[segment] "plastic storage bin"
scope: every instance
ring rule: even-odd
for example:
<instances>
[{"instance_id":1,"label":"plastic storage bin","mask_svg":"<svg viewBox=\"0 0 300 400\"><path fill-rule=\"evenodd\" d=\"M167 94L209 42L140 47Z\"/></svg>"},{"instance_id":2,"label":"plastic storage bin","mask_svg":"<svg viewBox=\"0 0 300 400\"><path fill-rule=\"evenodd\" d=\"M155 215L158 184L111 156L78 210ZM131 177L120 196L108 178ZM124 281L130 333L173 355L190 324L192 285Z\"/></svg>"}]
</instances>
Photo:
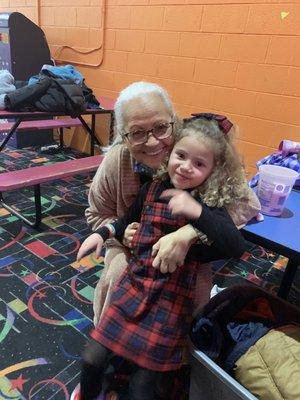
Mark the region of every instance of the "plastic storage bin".
<instances>
[{"instance_id":1,"label":"plastic storage bin","mask_svg":"<svg viewBox=\"0 0 300 400\"><path fill-rule=\"evenodd\" d=\"M258 400L258 398L254 396L231 376L228 374L213 361L202 352L198 350L191 344L191 370L190 387L189 400L238 400L242 399L249 400Z\"/></svg>"}]
</instances>

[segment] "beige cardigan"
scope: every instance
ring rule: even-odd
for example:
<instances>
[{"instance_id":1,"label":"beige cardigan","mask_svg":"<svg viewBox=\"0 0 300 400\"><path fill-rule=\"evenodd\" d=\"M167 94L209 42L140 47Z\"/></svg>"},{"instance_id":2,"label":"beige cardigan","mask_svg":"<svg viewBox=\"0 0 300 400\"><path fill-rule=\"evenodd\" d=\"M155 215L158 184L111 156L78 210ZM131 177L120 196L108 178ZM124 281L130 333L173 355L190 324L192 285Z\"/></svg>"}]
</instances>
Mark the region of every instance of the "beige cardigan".
<instances>
[{"instance_id":1,"label":"beige cardigan","mask_svg":"<svg viewBox=\"0 0 300 400\"><path fill-rule=\"evenodd\" d=\"M133 171L134 161L127 147L123 144L119 144L110 149L98 169L95 175L90 188L88 201L89 205L85 212L87 222L95 232L101 226L108 222L123 216L135 199L140 187L140 182L139 175ZM117 244L115 240L108 240L106 246L113 243Z\"/></svg>"}]
</instances>

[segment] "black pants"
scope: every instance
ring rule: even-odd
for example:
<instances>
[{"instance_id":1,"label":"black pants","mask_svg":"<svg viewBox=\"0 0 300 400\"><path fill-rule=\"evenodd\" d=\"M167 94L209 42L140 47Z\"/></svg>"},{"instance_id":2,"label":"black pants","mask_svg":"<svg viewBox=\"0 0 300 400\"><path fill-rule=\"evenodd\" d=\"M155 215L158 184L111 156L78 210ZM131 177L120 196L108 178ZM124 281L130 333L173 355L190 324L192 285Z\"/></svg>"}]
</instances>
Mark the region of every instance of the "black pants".
<instances>
[{"instance_id":1,"label":"black pants","mask_svg":"<svg viewBox=\"0 0 300 400\"><path fill-rule=\"evenodd\" d=\"M81 390L80 395L80 400L94 400L101 393L102 387L102 378L107 367L113 355L113 352L94 340L91 340L86 349L83 355L83 359L80 383ZM130 400L155 400L154 390L156 381L162 373L139 367L132 375L129 384L129 390Z\"/></svg>"}]
</instances>

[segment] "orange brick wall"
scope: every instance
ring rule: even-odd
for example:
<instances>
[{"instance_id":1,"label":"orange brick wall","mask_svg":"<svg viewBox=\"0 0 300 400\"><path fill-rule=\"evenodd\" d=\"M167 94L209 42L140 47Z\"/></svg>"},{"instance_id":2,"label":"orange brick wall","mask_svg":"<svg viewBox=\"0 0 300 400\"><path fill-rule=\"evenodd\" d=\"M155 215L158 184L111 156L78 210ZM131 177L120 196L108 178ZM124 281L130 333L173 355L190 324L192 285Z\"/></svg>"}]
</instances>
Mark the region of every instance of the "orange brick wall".
<instances>
[{"instance_id":1,"label":"orange brick wall","mask_svg":"<svg viewBox=\"0 0 300 400\"><path fill-rule=\"evenodd\" d=\"M195 111L213 111L229 115L240 127L238 145L244 157L248 171L252 174L255 170L255 161L273 151L282 139L300 140L300 0L291 0L288 4L275 0L222 0L222 5L212 0L112 0L22 0L1 0L1 11L21 11L44 29L53 54L94 66L77 66L86 78L86 82L96 93L115 97L120 89L131 82L142 79L154 81L168 88L179 114L186 115ZM66 48L60 53L59 46L75 47L87 54L77 53ZM104 51L97 49L104 43ZM105 13L102 19L103 5Z\"/></svg>"}]
</instances>

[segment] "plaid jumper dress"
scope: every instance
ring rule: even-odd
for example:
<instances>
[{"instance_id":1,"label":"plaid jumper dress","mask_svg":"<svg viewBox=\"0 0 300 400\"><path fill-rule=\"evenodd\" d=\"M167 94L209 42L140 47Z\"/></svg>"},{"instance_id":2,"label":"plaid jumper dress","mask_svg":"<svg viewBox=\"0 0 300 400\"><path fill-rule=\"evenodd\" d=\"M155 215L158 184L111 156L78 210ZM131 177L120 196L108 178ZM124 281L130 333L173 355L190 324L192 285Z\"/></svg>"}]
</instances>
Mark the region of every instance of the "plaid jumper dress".
<instances>
[{"instance_id":1,"label":"plaid jumper dress","mask_svg":"<svg viewBox=\"0 0 300 400\"><path fill-rule=\"evenodd\" d=\"M127 269L116 285L111 301L100 323L91 333L92 337L110 350L144 368L159 371L167 371L177 369L182 365L183 351L186 345L191 322L196 274L196 268L201 264L197 262L190 262L179 268L173 273L164 274L152 267L153 258L151 254L152 246L163 236L187 224L187 220L180 216L172 216L166 204L155 199L159 197L159 182L153 182L149 188L143 208L140 227L133 238L133 250Z\"/></svg>"}]
</instances>

